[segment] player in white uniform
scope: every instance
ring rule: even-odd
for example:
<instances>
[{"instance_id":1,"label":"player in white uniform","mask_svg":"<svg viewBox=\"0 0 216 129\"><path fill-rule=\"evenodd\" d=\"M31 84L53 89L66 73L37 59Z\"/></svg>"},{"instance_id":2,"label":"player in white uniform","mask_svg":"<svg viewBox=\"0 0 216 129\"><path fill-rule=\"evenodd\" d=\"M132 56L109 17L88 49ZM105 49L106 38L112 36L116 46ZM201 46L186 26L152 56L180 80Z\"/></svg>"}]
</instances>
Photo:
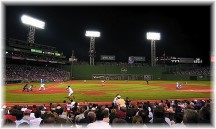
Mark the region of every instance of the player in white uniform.
<instances>
[{"instance_id":1,"label":"player in white uniform","mask_svg":"<svg viewBox=\"0 0 216 129\"><path fill-rule=\"evenodd\" d=\"M65 89L67 89L69 93L68 95L68 99L70 99L70 96L73 96L74 100L76 98L74 97L72 88L69 86Z\"/></svg>"},{"instance_id":2,"label":"player in white uniform","mask_svg":"<svg viewBox=\"0 0 216 129\"><path fill-rule=\"evenodd\" d=\"M39 90L40 92L43 87L43 90L45 90L45 86L44 85L46 84L42 83L41 84Z\"/></svg>"},{"instance_id":3,"label":"player in white uniform","mask_svg":"<svg viewBox=\"0 0 216 129\"><path fill-rule=\"evenodd\" d=\"M102 86L106 85L105 84L105 80L101 80Z\"/></svg>"},{"instance_id":4,"label":"player in white uniform","mask_svg":"<svg viewBox=\"0 0 216 129\"><path fill-rule=\"evenodd\" d=\"M32 85L28 88L28 92L31 91L33 91L33 85Z\"/></svg>"},{"instance_id":5,"label":"player in white uniform","mask_svg":"<svg viewBox=\"0 0 216 129\"><path fill-rule=\"evenodd\" d=\"M176 82L176 89L179 89L179 84L180 83Z\"/></svg>"}]
</instances>

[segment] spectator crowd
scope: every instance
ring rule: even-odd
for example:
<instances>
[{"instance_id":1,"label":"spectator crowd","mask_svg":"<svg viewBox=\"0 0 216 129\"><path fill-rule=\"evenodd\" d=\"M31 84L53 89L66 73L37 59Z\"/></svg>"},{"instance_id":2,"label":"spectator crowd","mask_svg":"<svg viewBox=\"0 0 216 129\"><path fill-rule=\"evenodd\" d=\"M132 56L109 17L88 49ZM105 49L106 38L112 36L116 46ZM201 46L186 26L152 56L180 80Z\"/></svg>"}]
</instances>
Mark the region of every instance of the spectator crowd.
<instances>
[{"instance_id":1,"label":"spectator crowd","mask_svg":"<svg viewBox=\"0 0 216 129\"><path fill-rule=\"evenodd\" d=\"M73 100L68 101L64 100L63 103L55 104L51 103L48 105L43 104L41 105L34 105L30 106L26 105L22 106L16 105L9 107L5 106L2 108L3 116L1 119L2 123L2 127L14 127L21 128L25 127L56 128L116 128L122 127L131 128L140 128L163 127L167 128L171 127L175 128L196 127L208 126L212 127L212 117L211 119L212 106L213 104L211 99L203 100L162 100L154 102L145 101L132 104L130 99L127 96L124 100L118 93L110 105L99 105L95 103L89 103L85 105L81 105Z\"/></svg>"},{"instance_id":2,"label":"spectator crowd","mask_svg":"<svg viewBox=\"0 0 216 129\"><path fill-rule=\"evenodd\" d=\"M14 64L7 64L6 67L6 74L5 81L14 81L21 80L36 81L40 81L40 79L42 79L46 81L64 81L68 80L69 74L70 73L62 69L53 67L39 66L22 65Z\"/></svg>"}]
</instances>

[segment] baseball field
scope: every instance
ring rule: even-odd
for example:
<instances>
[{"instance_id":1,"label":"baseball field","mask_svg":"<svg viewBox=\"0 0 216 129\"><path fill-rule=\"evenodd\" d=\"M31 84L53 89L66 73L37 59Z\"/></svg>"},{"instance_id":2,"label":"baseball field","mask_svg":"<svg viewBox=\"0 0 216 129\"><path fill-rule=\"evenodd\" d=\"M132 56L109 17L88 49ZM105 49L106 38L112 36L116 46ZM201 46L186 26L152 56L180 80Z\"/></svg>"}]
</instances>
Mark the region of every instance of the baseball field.
<instances>
[{"instance_id":1,"label":"baseball field","mask_svg":"<svg viewBox=\"0 0 216 129\"><path fill-rule=\"evenodd\" d=\"M25 91L22 91L22 89L25 84L9 84L5 85L3 98L3 102L7 104L26 103L30 104L33 103L61 103L65 100L67 100L68 91L66 89L67 86L70 85L74 91L75 101L80 103L97 102L111 103L116 95L116 94L120 94L122 98L130 97L128 98L133 101L154 100L177 99L207 99L212 98L213 91L211 81L178 81L182 85L182 89L176 89L176 81L149 81L148 85L146 81L106 81L104 86L100 80L88 80L85 82L82 80L72 80L74 81L62 82L57 82L45 83L46 90L42 91L39 91L40 83L32 83L28 84L34 86L33 91L29 92Z\"/></svg>"}]
</instances>

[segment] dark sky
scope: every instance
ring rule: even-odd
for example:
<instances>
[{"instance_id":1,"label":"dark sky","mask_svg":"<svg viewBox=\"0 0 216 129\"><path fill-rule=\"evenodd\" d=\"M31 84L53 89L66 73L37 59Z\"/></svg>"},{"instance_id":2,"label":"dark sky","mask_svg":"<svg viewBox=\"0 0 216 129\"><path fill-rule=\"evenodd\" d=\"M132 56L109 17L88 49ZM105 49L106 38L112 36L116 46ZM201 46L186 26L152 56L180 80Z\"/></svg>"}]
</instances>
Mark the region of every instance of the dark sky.
<instances>
[{"instance_id":1,"label":"dark sky","mask_svg":"<svg viewBox=\"0 0 216 129\"><path fill-rule=\"evenodd\" d=\"M22 6L10 5L5 5L4 15L5 19L4 24L6 25L5 29L6 38L10 37L25 40L27 39L28 28L26 25L22 24L20 18L22 14L26 14L46 22L45 29L41 30L37 29L35 35L35 43L53 46L57 48L57 50L64 53L68 58L71 54L71 50L75 50L75 55L79 61L89 61L88 53L90 41L89 37L85 37L85 30L97 30L101 32L101 37L96 39L95 44L96 52L96 61L99 60L100 55L115 55L117 60L120 61L127 62L129 56L145 56L147 60L150 59L151 52L150 47L150 42L146 38L146 33L149 31L156 31L161 33L161 40L156 42L156 56L162 56L165 50L167 56L186 57L201 57L205 63L209 62L211 50L211 5L185 5L179 6L173 5L153 6L141 4L139 5L117 5L93 5L89 6L85 5L63 5L59 6L55 5L32 5L34 6L26 5Z\"/></svg>"}]
</instances>

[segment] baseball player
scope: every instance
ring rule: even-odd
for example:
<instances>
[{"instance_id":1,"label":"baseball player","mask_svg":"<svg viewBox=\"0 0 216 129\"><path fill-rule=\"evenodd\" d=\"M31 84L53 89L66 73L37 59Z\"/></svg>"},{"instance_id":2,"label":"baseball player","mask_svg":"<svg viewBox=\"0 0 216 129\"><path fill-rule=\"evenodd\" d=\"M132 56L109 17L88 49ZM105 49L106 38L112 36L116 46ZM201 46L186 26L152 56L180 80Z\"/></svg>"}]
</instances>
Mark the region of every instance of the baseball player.
<instances>
[{"instance_id":1,"label":"baseball player","mask_svg":"<svg viewBox=\"0 0 216 129\"><path fill-rule=\"evenodd\" d=\"M43 90L45 90L45 86L44 85L46 84L42 83L41 84L39 90L40 92L43 87Z\"/></svg>"},{"instance_id":2,"label":"baseball player","mask_svg":"<svg viewBox=\"0 0 216 129\"><path fill-rule=\"evenodd\" d=\"M68 95L68 99L70 99L70 96L73 96L74 100L76 98L74 97L72 88L69 86L65 89L68 90L69 94Z\"/></svg>"}]
</instances>

